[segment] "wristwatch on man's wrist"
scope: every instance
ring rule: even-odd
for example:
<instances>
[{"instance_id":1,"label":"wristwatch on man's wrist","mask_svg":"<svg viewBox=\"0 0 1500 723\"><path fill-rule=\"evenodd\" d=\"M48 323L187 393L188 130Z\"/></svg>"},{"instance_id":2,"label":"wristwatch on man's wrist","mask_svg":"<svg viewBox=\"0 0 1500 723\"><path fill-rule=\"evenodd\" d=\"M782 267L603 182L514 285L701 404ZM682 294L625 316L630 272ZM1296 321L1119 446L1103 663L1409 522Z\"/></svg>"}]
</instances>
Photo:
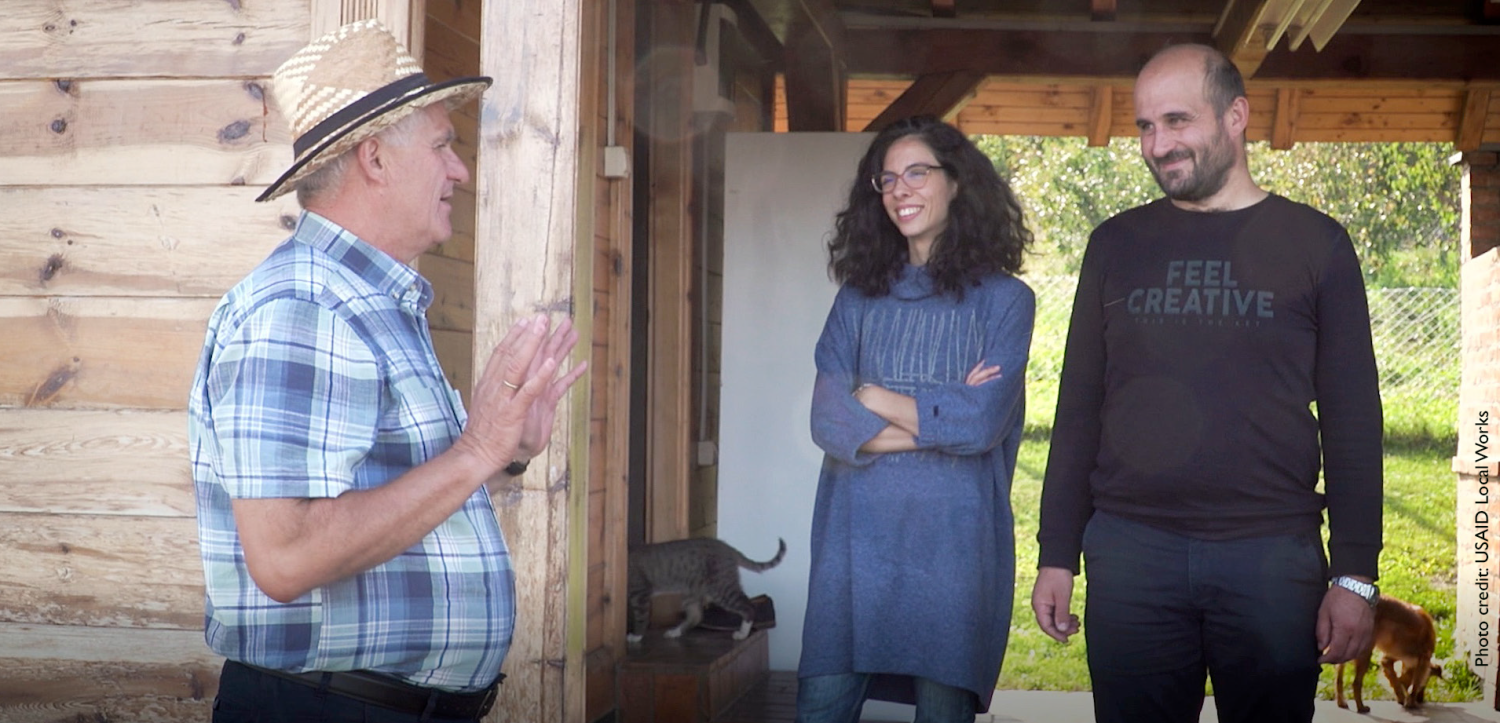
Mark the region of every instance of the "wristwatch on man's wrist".
<instances>
[{"instance_id":1,"label":"wristwatch on man's wrist","mask_svg":"<svg viewBox=\"0 0 1500 723\"><path fill-rule=\"evenodd\" d=\"M1378 586L1373 583L1362 581L1347 575L1332 577L1331 584L1345 589L1358 595L1373 608L1377 604L1379 596Z\"/></svg>"}]
</instances>

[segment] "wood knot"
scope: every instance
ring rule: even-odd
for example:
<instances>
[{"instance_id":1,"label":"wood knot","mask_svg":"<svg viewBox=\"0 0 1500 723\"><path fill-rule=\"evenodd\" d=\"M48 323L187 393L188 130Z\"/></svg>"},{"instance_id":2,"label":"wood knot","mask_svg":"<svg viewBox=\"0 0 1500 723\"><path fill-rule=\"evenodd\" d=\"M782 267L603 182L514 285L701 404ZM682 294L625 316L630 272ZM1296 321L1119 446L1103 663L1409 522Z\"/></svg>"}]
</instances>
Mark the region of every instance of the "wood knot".
<instances>
[{"instance_id":1,"label":"wood knot","mask_svg":"<svg viewBox=\"0 0 1500 723\"><path fill-rule=\"evenodd\" d=\"M250 80L243 85L247 93L253 98L258 101L264 101L264 87L258 83Z\"/></svg>"},{"instance_id":2,"label":"wood knot","mask_svg":"<svg viewBox=\"0 0 1500 723\"><path fill-rule=\"evenodd\" d=\"M61 134L65 133L69 124L65 118L60 117L55 119L50 123L49 127L54 133Z\"/></svg>"},{"instance_id":3,"label":"wood knot","mask_svg":"<svg viewBox=\"0 0 1500 723\"><path fill-rule=\"evenodd\" d=\"M237 46L243 44L246 38L246 34L240 31L235 37L232 42L232 44Z\"/></svg>"},{"instance_id":4,"label":"wood knot","mask_svg":"<svg viewBox=\"0 0 1500 723\"><path fill-rule=\"evenodd\" d=\"M249 132L251 123L247 120L238 120L227 125L220 129L217 136L220 143L230 143L246 136Z\"/></svg>"},{"instance_id":5,"label":"wood knot","mask_svg":"<svg viewBox=\"0 0 1500 723\"><path fill-rule=\"evenodd\" d=\"M24 406L29 407L43 406L52 403L67 384L75 378L79 370L78 361L75 357L73 364L62 366L56 369L45 379L39 383L25 401Z\"/></svg>"},{"instance_id":6,"label":"wood knot","mask_svg":"<svg viewBox=\"0 0 1500 723\"><path fill-rule=\"evenodd\" d=\"M61 239L65 236L65 232L60 228L53 228L50 232L51 236L57 239Z\"/></svg>"},{"instance_id":7,"label":"wood knot","mask_svg":"<svg viewBox=\"0 0 1500 723\"><path fill-rule=\"evenodd\" d=\"M69 79L56 79L54 82L54 87L59 91L63 93L72 95L75 94L73 82Z\"/></svg>"},{"instance_id":8,"label":"wood knot","mask_svg":"<svg viewBox=\"0 0 1500 723\"><path fill-rule=\"evenodd\" d=\"M284 214L279 217L279 221L284 230L290 231L295 230L297 220L295 216L288 214Z\"/></svg>"},{"instance_id":9,"label":"wood knot","mask_svg":"<svg viewBox=\"0 0 1500 723\"><path fill-rule=\"evenodd\" d=\"M52 254L48 259L39 273L39 279L42 284L45 284L53 279L56 274L65 266L65 260L62 254Z\"/></svg>"}]
</instances>

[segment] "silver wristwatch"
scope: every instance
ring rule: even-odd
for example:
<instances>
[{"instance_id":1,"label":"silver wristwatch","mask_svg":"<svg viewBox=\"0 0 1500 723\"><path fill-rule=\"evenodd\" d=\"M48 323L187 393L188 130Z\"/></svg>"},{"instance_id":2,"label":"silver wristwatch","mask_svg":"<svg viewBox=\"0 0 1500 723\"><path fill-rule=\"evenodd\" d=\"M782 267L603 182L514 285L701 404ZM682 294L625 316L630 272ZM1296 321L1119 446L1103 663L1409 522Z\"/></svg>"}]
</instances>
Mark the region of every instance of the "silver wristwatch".
<instances>
[{"instance_id":1,"label":"silver wristwatch","mask_svg":"<svg viewBox=\"0 0 1500 723\"><path fill-rule=\"evenodd\" d=\"M1360 596L1374 609L1379 599L1379 587L1373 583L1364 582L1349 576L1341 576L1333 577L1330 584L1343 588Z\"/></svg>"}]
</instances>

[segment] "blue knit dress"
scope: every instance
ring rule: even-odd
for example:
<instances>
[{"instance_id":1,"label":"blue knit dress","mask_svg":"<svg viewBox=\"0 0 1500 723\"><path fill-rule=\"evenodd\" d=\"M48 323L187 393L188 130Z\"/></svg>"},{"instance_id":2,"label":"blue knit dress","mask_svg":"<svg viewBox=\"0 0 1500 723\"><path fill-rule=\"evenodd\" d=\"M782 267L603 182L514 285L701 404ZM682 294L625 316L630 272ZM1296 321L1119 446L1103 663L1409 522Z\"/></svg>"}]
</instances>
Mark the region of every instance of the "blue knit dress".
<instances>
[{"instance_id":1,"label":"blue knit dress","mask_svg":"<svg viewBox=\"0 0 1500 723\"><path fill-rule=\"evenodd\" d=\"M1012 610L1015 559L1010 489L1024 419L1024 377L1034 318L1034 294L1021 280L996 274L967 289L963 300L936 292L924 268L907 266L887 296L871 297L846 285L837 295L815 352L817 375L812 406L812 438L826 453L818 484L811 539L812 562L799 677L855 672L874 674L870 698L913 704L913 675L973 691L987 711L1005 652ZM920 432L917 451L875 455L857 450L888 424L850 395L862 383L873 383L916 398ZM975 388L964 384L968 371L981 361L1001 368L1001 377Z\"/></svg>"}]
</instances>

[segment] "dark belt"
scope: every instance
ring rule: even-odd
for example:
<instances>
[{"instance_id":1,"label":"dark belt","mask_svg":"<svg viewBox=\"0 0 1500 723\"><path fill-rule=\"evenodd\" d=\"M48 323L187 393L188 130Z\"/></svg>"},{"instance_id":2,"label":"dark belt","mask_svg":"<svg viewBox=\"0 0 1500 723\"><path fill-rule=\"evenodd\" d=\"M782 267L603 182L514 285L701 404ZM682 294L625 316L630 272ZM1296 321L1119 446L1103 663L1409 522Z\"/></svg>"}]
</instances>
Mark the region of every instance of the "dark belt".
<instances>
[{"instance_id":1,"label":"dark belt","mask_svg":"<svg viewBox=\"0 0 1500 723\"><path fill-rule=\"evenodd\" d=\"M256 672L331 692L366 703L409 714L446 718L480 719L490 710L497 696L500 679L482 691L470 693L456 693L414 685L387 675L365 671L328 672L324 671L293 673L232 661L225 661L231 665L239 665Z\"/></svg>"}]
</instances>

